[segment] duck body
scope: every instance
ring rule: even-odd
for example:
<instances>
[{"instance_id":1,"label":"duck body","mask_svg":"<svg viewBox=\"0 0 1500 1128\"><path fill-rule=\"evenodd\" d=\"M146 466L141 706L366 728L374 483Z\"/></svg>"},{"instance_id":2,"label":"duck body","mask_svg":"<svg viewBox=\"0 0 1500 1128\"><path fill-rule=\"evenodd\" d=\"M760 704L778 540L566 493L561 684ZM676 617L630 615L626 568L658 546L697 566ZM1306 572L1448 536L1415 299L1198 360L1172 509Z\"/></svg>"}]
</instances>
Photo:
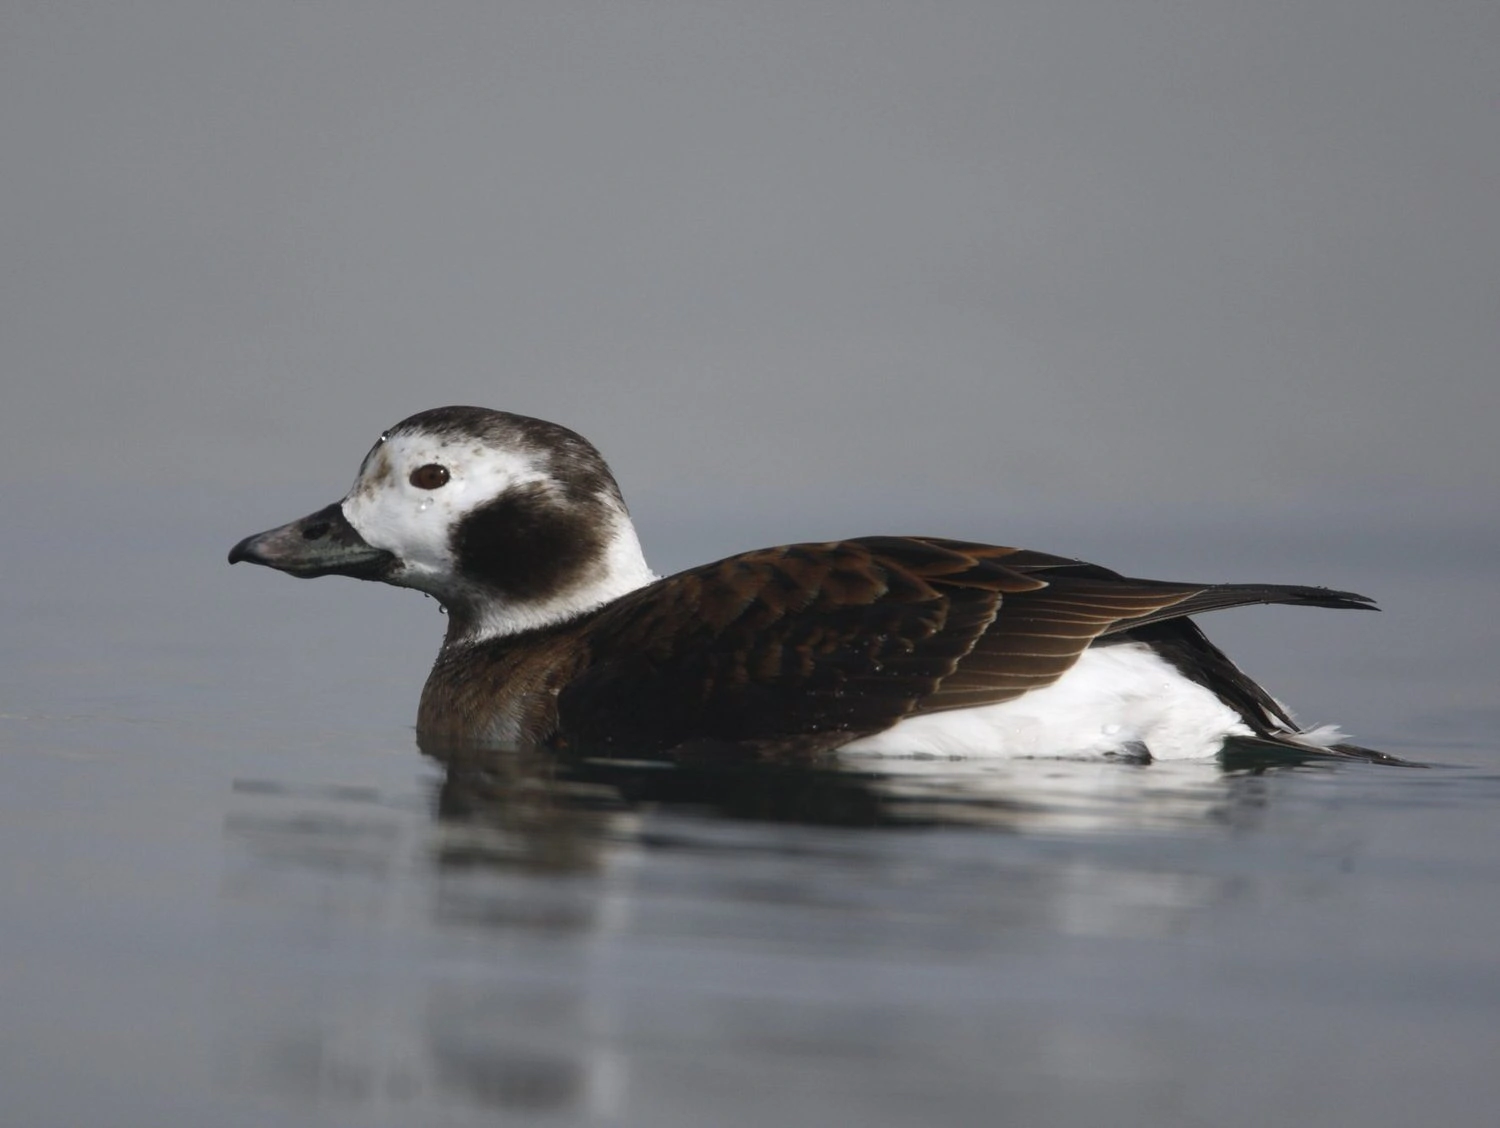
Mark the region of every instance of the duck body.
<instances>
[{"instance_id":1,"label":"duck body","mask_svg":"<svg viewBox=\"0 0 1500 1128\"><path fill-rule=\"evenodd\" d=\"M592 755L667 758L726 753L772 759L818 755L1123 756L1138 760L1213 755L1234 736L1311 754L1391 759L1340 741L1335 731L1301 732L1282 707L1207 640L1189 616L1252 602L1369 609L1370 600L1352 593L1289 585L1197 584L1133 579L1092 564L1034 551L927 537L874 537L761 549L660 579L649 571L614 478L591 444L556 424L481 408L453 407L419 413L385 432L344 500L301 520L240 541L229 556L302 576L344 574L423 590L441 600L449 615L446 637L422 694L416 731L425 748L553 746Z\"/></svg>"}]
</instances>

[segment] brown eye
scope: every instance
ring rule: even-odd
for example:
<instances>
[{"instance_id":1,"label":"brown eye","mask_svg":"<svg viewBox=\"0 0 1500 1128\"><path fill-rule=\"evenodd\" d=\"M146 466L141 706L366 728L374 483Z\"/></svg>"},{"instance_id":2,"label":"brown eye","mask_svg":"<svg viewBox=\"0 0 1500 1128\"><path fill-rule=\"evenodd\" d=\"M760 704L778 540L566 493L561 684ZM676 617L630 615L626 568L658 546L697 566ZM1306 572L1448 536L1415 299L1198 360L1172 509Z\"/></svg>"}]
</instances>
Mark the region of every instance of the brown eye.
<instances>
[{"instance_id":1,"label":"brown eye","mask_svg":"<svg viewBox=\"0 0 1500 1128\"><path fill-rule=\"evenodd\" d=\"M435 463L423 465L412 471L409 480L412 485L418 488L426 490L434 490L446 484L450 478L449 471L443 466Z\"/></svg>"}]
</instances>

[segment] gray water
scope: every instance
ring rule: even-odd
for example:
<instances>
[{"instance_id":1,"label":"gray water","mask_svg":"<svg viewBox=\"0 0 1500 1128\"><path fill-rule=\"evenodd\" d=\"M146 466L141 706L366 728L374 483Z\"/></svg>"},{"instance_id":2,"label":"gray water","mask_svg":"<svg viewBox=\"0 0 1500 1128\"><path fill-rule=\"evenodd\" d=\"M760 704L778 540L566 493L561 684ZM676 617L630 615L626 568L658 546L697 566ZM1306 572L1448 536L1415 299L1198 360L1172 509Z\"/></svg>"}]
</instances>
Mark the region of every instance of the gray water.
<instances>
[{"instance_id":1,"label":"gray water","mask_svg":"<svg viewBox=\"0 0 1500 1128\"><path fill-rule=\"evenodd\" d=\"M8 637L0 679L0 1123L20 1126L415 1125L1483 1125L1500 1101L1500 751L1496 744L1494 547L1483 534L1425 530L1316 539L1220 538L1189 578L1308 580L1370 591L1388 610L1380 616L1257 609L1205 619L1209 634L1311 720L1338 719L1366 743L1433 765L1425 770L1343 765L887 762L816 771L681 772L650 765L563 765L521 755L445 770L417 753L410 728L417 691L442 627L434 605L413 595L335 579L306 583L222 564L230 542L317 503L163 499L162 508L99 494L25 505L2 596ZM1098 532L1039 544L1167 578L1180 547ZM730 548L713 532L644 529L660 563L676 567Z\"/></svg>"}]
</instances>

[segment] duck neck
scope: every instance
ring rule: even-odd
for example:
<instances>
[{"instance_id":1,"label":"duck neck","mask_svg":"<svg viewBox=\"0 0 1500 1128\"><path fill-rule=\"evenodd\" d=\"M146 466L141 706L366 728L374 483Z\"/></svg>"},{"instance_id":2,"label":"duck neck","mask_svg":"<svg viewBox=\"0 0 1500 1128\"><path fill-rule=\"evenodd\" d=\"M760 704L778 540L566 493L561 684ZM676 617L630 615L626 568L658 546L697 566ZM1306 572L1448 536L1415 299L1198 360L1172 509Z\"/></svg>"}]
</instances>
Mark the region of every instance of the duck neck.
<instances>
[{"instance_id":1,"label":"duck neck","mask_svg":"<svg viewBox=\"0 0 1500 1128\"><path fill-rule=\"evenodd\" d=\"M442 601L448 620L442 649L447 652L567 624L656 581L659 577L649 568L630 520L622 515L593 562L560 589L528 597L518 597L482 580L466 584Z\"/></svg>"}]
</instances>

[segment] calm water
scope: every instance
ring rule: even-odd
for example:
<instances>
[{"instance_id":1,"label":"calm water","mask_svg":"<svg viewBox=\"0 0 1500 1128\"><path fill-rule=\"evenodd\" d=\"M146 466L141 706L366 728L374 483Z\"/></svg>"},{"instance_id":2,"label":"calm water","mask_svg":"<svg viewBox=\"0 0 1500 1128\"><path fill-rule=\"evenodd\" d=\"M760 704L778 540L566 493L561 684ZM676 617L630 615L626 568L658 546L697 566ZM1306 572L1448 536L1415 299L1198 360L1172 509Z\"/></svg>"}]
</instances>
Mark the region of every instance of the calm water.
<instances>
[{"instance_id":1,"label":"calm water","mask_svg":"<svg viewBox=\"0 0 1500 1128\"><path fill-rule=\"evenodd\" d=\"M172 507L144 526L138 509L94 499L29 515L6 564L4 665L0 676L0 1121L7 1125L967 1125L1491 1124L1500 1093L1500 814L1494 546L1459 534L1419 555L1354 537L1323 546L1225 544L1208 577L1306 580L1370 590L1389 608L1382 617L1249 611L1207 619L1211 635L1312 719L1341 719L1367 743L1438 765L1425 771L1367 767L870 762L827 771L722 774L507 758L446 772L417 754L408 725L441 622L423 599L337 580L306 583L221 564L233 539L316 504ZM1104 562L1171 577L1173 548L1119 543ZM737 546L684 541L670 567ZM1107 554L1053 537L1039 547Z\"/></svg>"}]
</instances>

